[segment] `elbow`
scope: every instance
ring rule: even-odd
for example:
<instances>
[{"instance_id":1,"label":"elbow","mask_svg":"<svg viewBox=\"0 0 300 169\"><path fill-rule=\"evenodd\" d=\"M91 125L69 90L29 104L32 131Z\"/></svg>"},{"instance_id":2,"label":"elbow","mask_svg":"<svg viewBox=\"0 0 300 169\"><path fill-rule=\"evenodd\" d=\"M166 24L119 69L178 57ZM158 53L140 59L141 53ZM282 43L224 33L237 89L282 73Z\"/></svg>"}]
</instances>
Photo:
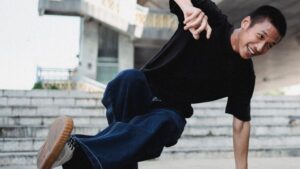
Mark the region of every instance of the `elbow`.
<instances>
[{"instance_id":1,"label":"elbow","mask_svg":"<svg viewBox=\"0 0 300 169\"><path fill-rule=\"evenodd\" d=\"M248 121L243 121L238 119L234 117L233 122L233 131L235 134L239 134L240 133L244 130L250 130L250 122Z\"/></svg>"}]
</instances>

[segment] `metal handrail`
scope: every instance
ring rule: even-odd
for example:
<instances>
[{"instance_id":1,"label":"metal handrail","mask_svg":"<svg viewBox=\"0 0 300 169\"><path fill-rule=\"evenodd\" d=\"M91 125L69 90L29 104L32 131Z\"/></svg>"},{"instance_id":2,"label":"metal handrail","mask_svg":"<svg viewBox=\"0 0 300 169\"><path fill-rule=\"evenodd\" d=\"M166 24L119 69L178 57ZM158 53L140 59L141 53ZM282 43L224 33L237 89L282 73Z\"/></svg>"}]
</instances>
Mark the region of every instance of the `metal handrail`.
<instances>
[{"instance_id":1,"label":"metal handrail","mask_svg":"<svg viewBox=\"0 0 300 169\"><path fill-rule=\"evenodd\" d=\"M58 68L47 68L37 67L36 76L36 78L37 82L46 81L67 81L71 80L76 73L76 69L72 69Z\"/></svg>"}]
</instances>

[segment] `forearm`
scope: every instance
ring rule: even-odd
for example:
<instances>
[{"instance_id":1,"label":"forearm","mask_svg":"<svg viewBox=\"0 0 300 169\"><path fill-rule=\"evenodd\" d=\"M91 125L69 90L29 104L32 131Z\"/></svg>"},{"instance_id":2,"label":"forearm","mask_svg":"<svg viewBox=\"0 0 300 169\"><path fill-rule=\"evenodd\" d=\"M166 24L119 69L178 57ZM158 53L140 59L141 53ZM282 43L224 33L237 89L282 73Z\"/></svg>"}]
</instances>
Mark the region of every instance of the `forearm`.
<instances>
[{"instance_id":1,"label":"forearm","mask_svg":"<svg viewBox=\"0 0 300 169\"><path fill-rule=\"evenodd\" d=\"M183 11L188 7L193 6L192 2L190 1L192 0L174 0L181 9Z\"/></svg>"},{"instance_id":2,"label":"forearm","mask_svg":"<svg viewBox=\"0 0 300 169\"><path fill-rule=\"evenodd\" d=\"M248 167L248 151L249 147L250 129L250 122L244 122L234 118L233 123L233 135L234 153L235 159L236 169L247 169Z\"/></svg>"}]
</instances>

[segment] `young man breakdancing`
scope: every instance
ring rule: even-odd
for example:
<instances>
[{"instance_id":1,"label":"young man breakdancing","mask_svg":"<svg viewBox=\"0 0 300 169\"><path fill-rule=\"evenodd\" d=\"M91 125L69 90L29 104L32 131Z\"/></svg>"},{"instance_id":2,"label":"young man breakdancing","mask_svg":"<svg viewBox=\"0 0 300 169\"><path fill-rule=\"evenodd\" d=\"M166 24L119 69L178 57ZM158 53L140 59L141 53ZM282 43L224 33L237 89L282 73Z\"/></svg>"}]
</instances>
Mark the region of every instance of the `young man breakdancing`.
<instances>
[{"instance_id":1,"label":"young man breakdancing","mask_svg":"<svg viewBox=\"0 0 300 169\"><path fill-rule=\"evenodd\" d=\"M37 163L39 169L48 169L60 165L68 169L134 169L138 168L137 162L160 156L164 147L175 145L182 134L187 118L193 114L192 103L201 103L227 97L226 113L233 114L233 134L236 169L247 169L247 162L250 128L250 103L254 88L255 76L253 68L252 57L264 54L281 40L286 32L286 21L279 10L270 6L263 6L257 9L241 21L240 28L234 29L215 4L209 0L170 0L170 6L171 12L177 15L179 22L178 28L172 37L158 53L140 70L127 70L122 72L108 84L102 102L107 110L108 127L94 136L80 135L71 135L73 124L71 117L60 117L52 124L46 140L39 152Z\"/></svg>"}]
</instances>

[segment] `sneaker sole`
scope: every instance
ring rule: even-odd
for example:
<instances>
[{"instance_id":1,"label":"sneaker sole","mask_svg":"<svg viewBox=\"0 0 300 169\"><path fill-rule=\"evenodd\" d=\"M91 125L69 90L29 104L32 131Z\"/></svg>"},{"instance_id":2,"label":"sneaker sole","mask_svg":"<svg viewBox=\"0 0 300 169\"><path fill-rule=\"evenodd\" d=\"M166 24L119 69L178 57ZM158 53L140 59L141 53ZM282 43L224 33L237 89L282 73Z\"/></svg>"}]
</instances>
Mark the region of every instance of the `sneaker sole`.
<instances>
[{"instance_id":1,"label":"sneaker sole","mask_svg":"<svg viewBox=\"0 0 300 169\"><path fill-rule=\"evenodd\" d=\"M73 129L73 121L71 117L63 116L58 118L51 124L49 132L45 141L40 150L38 154L37 161L37 165L38 169L51 169L52 166L60 154L60 153L64 147L70 136Z\"/></svg>"}]
</instances>

